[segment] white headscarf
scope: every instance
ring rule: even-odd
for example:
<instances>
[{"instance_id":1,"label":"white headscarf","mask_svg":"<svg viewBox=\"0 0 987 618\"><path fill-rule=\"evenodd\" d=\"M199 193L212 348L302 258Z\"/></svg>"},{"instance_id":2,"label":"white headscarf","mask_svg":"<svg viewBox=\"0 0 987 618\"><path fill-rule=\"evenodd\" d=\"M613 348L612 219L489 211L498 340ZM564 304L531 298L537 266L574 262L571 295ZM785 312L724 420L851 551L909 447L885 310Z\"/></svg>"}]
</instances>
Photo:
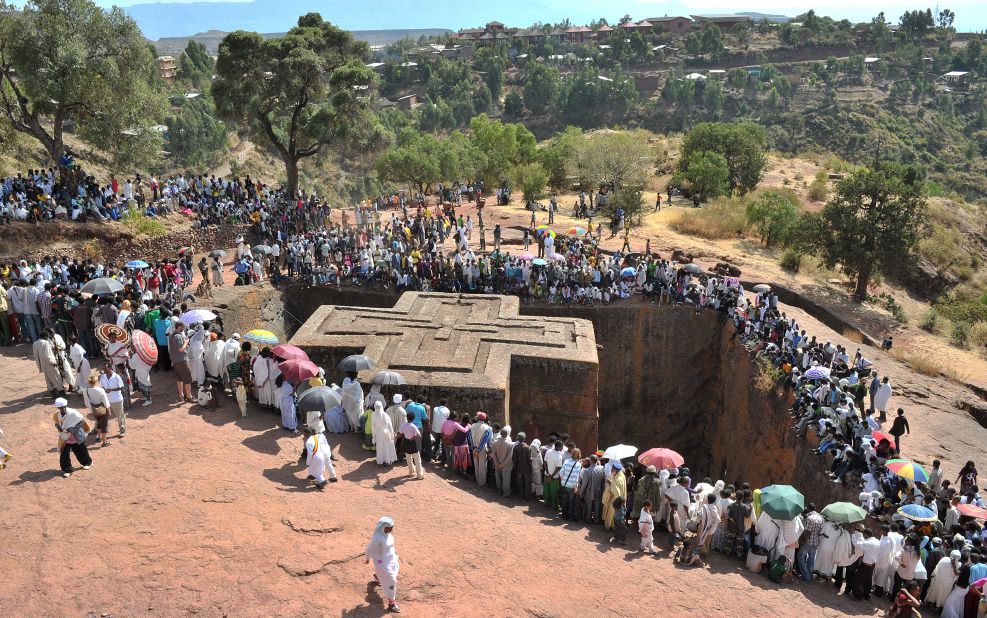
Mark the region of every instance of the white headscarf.
<instances>
[{"instance_id":1,"label":"white headscarf","mask_svg":"<svg viewBox=\"0 0 987 618\"><path fill-rule=\"evenodd\" d=\"M373 561L379 561L384 559L386 550L388 533L384 529L394 525L394 521L391 517L385 516L379 520L369 543L366 549L366 557Z\"/></svg>"}]
</instances>

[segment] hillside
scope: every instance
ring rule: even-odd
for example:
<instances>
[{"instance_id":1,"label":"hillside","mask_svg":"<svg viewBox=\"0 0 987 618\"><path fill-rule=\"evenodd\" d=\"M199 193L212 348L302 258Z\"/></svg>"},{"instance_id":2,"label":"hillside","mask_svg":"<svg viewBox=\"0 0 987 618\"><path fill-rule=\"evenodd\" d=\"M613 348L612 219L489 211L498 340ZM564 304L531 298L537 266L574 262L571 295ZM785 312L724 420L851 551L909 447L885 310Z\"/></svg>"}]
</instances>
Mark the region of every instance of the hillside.
<instances>
[{"instance_id":1,"label":"hillside","mask_svg":"<svg viewBox=\"0 0 987 618\"><path fill-rule=\"evenodd\" d=\"M190 40L204 44L209 54L214 55L218 54L218 46L228 32L217 30L210 30L189 36L163 37L152 42L158 54L178 55L187 47ZM366 42L372 46L388 45L408 38L416 40L422 37L436 37L448 34L449 30L437 28L420 29L362 30L351 31L355 38ZM285 33L261 33L264 38L275 38Z\"/></svg>"}]
</instances>

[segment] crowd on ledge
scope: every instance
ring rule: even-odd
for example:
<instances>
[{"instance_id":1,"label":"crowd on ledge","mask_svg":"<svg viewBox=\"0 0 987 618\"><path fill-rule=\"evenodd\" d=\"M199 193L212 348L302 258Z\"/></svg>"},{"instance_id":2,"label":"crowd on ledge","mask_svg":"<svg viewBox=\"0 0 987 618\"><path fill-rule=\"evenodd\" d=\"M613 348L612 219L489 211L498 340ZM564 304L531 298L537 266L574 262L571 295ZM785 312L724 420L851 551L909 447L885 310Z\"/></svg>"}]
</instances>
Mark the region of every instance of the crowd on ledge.
<instances>
[{"instance_id":1,"label":"crowd on ledge","mask_svg":"<svg viewBox=\"0 0 987 618\"><path fill-rule=\"evenodd\" d=\"M335 478L326 432L358 431L380 465L392 465L403 451L412 476L422 479L427 461L521 500L541 500L564 519L605 526L615 543L625 543L629 529L638 531L643 551L656 552L654 533L665 533L678 563L700 566L709 550L740 557L781 584L792 578L829 581L855 600L888 594L895 615L907 616L924 602L951 618L975 616L987 575L987 550L976 467L969 461L951 482L937 461L924 475L903 475L898 466L910 429L904 410L891 408L893 385L860 353L811 337L779 308L777 295L765 288L750 296L737 279L629 248L605 255L590 229L555 230L532 219L514 256L495 224L489 246L481 208L476 222L455 213L458 200L483 194L480 187L448 194L439 206L398 194L342 211L342 223L330 223L328 206L311 194L292 203L258 184L183 178L151 181L149 200L139 180L103 188L82 179L76 196L67 195L58 171L48 170L4 181L4 208L13 212L69 204L112 214L119 203L187 207L206 225L230 216L253 222L254 246L241 239L232 258L238 284L295 279L310 285L357 285L396 289L504 293L561 304L598 304L642 294L651 303L673 303L721 313L753 356L776 370L781 387L794 393L792 430L801 437L814 433L833 482L851 489L871 526L828 519L810 503L787 518L772 517L761 506L761 491L740 479L696 482L685 465L653 467L631 458L607 460L602 452L585 454L563 433L530 437L489 421L484 413L454 412L444 401L432 406L411 392L385 399L376 385L367 393L351 373L335 389L342 403L300 419L309 432L303 456L319 489ZM27 343L55 401L62 472L72 474L71 452L85 469L92 466L81 414L68 406L69 393L78 393L87 412L97 418L96 439L105 445L109 419L115 415L121 437L135 394L149 404L152 372L173 372L179 400L215 406L225 392L244 409L246 397L280 411L284 429L297 433L299 383L283 376L272 346L224 332L221 318L184 319L213 285L224 285L222 251L195 261L190 252L152 263L108 263L68 257L20 261L0 267L0 344ZM154 339L157 361L148 364L134 349L138 331ZM117 281L118 291L84 294L86 283L103 279ZM111 323L118 332L104 342L95 331ZM197 270L202 280L193 294L190 288ZM624 227L619 210L612 234ZM11 456L0 450L0 464Z\"/></svg>"}]
</instances>

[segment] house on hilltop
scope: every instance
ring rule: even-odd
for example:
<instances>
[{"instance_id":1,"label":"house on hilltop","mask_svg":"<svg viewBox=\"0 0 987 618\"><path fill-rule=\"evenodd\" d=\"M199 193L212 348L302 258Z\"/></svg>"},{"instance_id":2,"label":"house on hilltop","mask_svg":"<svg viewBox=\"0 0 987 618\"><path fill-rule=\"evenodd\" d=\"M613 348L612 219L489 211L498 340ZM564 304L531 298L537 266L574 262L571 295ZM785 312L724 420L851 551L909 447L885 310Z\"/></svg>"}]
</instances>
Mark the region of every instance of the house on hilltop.
<instances>
[{"instance_id":1,"label":"house on hilltop","mask_svg":"<svg viewBox=\"0 0 987 618\"><path fill-rule=\"evenodd\" d=\"M177 76L177 67L174 57L169 55L156 57L155 63L160 78L168 84L173 84Z\"/></svg>"},{"instance_id":2,"label":"house on hilltop","mask_svg":"<svg viewBox=\"0 0 987 618\"><path fill-rule=\"evenodd\" d=\"M716 24L721 31L728 32L735 32L744 29L750 28L753 23L752 17L745 15L690 15L699 29L705 29L709 24Z\"/></svg>"},{"instance_id":3,"label":"house on hilltop","mask_svg":"<svg viewBox=\"0 0 987 618\"><path fill-rule=\"evenodd\" d=\"M686 16L666 16L664 17L648 18L646 21L652 24L658 32L676 35L686 35L693 29L695 24L691 18Z\"/></svg>"}]
</instances>

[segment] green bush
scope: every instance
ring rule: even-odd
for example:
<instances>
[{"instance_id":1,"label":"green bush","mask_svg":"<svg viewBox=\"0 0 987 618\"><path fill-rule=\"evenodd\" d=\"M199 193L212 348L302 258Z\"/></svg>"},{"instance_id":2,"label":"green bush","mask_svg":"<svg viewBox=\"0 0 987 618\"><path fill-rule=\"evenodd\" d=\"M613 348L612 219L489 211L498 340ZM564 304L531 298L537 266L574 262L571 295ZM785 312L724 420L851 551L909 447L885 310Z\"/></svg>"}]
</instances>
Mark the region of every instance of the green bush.
<instances>
[{"instance_id":1,"label":"green bush","mask_svg":"<svg viewBox=\"0 0 987 618\"><path fill-rule=\"evenodd\" d=\"M938 311L934 307L924 314L919 325L920 328L930 333L938 333L942 327L942 319Z\"/></svg>"},{"instance_id":2,"label":"green bush","mask_svg":"<svg viewBox=\"0 0 987 618\"><path fill-rule=\"evenodd\" d=\"M969 323L965 322L958 322L954 324L951 335L951 341L953 345L961 348L965 348L969 345L971 327Z\"/></svg>"},{"instance_id":3,"label":"green bush","mask_svg":"<svg viewBox=\"0 0 987 618\"><path fill-rule=\"evenodd\" d=\"M158 219L145 216L140 209L135 207L125 211L120 220L123 223L129 227L139 235L154 237L162 236L167 234L168 230L166 225Z\"/></svg>"},{"instance_id":4,"label":"green bush","mask_svg":"<svg viewBox=\"0 0 987 618\"><path fill-rule=\"evenodd\" d=\"M780 264L783 269L794 273L800 272L803 255L802 253L792 248L788 248L785 252L780 260Z\"/></svg>"},{"instance_id":5,"label":"green bush","mask_svg":"<svg viewBox=\"0 0 987 618\"><path fill-rule=\"evenodd\" d=\"M811 200L818 202L824 201L828 195L828 184L827 180L820 180L818 177L813 180L809 187L808 195Z\"/></svg>"}]
</instances>

